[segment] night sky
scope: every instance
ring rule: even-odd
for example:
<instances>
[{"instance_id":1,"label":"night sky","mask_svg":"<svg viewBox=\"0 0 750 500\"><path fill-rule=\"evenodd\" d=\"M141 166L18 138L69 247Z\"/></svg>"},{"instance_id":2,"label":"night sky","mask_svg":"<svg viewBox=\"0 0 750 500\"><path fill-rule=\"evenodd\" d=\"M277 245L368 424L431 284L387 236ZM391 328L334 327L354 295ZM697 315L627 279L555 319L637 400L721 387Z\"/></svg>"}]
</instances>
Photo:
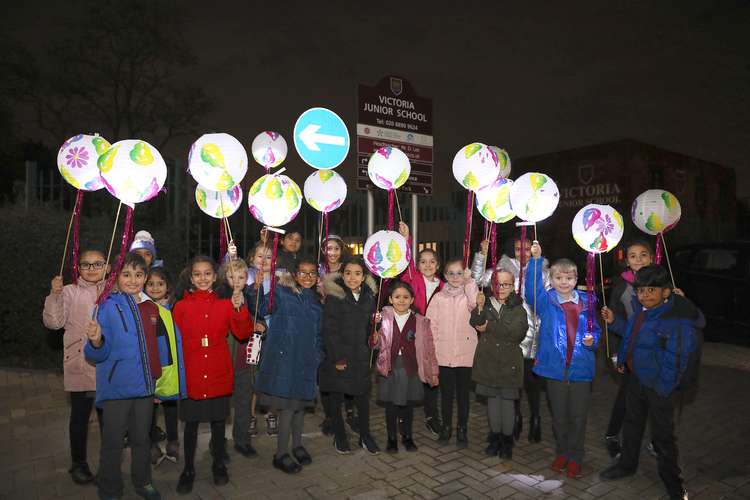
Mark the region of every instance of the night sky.
<instances>
[{"instance_id":1,"label":"night sky","mask_svg":"<svg viewBox=\"0 0 750 500\"><path fill-rule=\"evenodd\" d=\"M206 130L230 132L249 147L253 137L262 130L278 130L291 145L291 129L299 113L312 106L327 106L340 114L355 135L357 82L373 85L386 74L398 74L410 81L420 95L433 98L436 176L451 180L436 182L437 196L453 186L449 168L453 155L464 144L475 141L503 146L514 157L534 155L628 137L691 156L734 167L737 171L739 196L750 196L750 2L681 0L677 1L583 2L451 2L449 6L435 6L436 2L181 2L189 17L185 33L200 62L185 78L202 83L215 105L205 124ZM44 42L46 22L52 27L65 5L29 0L0 8L6 29L29 40L31 46ZM308 169L293 152L288 161L293 176L301 182ZM174 142L165 153L180 157L195 137ZM342 169L354 172L356 159L353 151ZM24 136L38 135L30 122L21 125Z\"/></svg>"}]
</instances>

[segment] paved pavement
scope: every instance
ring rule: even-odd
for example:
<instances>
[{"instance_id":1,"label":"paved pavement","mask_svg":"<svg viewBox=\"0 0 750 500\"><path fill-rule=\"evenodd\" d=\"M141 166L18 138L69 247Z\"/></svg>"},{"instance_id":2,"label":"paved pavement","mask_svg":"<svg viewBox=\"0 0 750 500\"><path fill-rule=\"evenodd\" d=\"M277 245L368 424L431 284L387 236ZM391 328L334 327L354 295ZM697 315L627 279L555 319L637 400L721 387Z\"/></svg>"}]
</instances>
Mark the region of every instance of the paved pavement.
<instances>
[{"instance_id":1,"label":"paved pavement","mask_svg":"<svg viewBox=\"0 0 750 500\"><path fill-rule=\"evenodd\" d=\"M261 457L247 460L231 451L230 484L216 489L211 481L207 425L201 429L197 461L198 476L192 498L211 499L307 498L322 499L440 498L455 499L505 498L642 499L660 498L664 493L653 458L644 453L638 475L618 482L600 482L597 473L610 462L601 441L616 387L610 376L600 368L590 412L583 479L568 479L547 469L554 456L549 415L545 407L543 415L543 442L529 445L524 438L515 448L513 462L503 462L482 454L487 427L483 405L473 402L471 408L468 449L458 450L453 444L440 448L422 426L421 409L416 410L415 437L419 452L372 456L359 449L349 456L335 454L330 439L318 433L319 415L308 415L305 426L307 447L313 456L313 464L291 477L270 467L276 440L263 434L255 442ZM677 428L682 465L691 499L750 499L750 372L750 349L720 344L705 344L700 391L695 402L685 407ZM0 369L0 499L95 499L95 487L74 485L67 474L69 455L67 440L68 403L60 374L41 371ZM174 488L182 465L165 462L154 471L154 482L165 498L177 498ZM373 406L372 429L382 448L386 447L383 409ZM98 459L98 432L91 432L89 451L91 467L95 470ZM126 450L123 469L126 480L126 498L137 498L128 480L129 454ZM261 419L260 431L266 430Z\"/></svg>"}]
</instances>

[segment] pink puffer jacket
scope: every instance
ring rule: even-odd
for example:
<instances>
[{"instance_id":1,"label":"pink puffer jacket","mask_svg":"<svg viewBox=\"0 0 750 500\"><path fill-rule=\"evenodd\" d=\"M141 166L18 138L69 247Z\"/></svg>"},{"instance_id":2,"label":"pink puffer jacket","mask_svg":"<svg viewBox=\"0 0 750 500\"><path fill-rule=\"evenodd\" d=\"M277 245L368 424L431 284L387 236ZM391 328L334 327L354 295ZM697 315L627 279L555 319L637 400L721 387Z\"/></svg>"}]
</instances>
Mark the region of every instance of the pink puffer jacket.
<instances>
[{"instance_id":1,"label":"pink puffer jacket","mask_svg":"<svg viewBox=\"0 0 750 500\"><path fill-rule=\"evenodd\" d=\"M472 367L474 356L478 340L476 331L469 323L471 312L476 306L476 299L478 288L474 280L470 279L463 287L455 288L447 284L433 296L428 307L426 316L430 321L439 365L449 367Z\"/></svg>"},{"instance_id":2,"label":"pink puffer jacket","mask_svg":"<svg viewBox=\"0 0 750 500\"><path fill-rule=\"evenodd\" d=\"M86 327L91 319L94 307L100 288L79 278L77 283L64 286L62 293L58 294L51 294L46 297L43 313L43 323L47 328L56 329L64 328L63 349L64 388L67 392L96 391L96 370L94 365L90 364L84 359L83 348L86 342Z\"/></svg>"}]
</instances>

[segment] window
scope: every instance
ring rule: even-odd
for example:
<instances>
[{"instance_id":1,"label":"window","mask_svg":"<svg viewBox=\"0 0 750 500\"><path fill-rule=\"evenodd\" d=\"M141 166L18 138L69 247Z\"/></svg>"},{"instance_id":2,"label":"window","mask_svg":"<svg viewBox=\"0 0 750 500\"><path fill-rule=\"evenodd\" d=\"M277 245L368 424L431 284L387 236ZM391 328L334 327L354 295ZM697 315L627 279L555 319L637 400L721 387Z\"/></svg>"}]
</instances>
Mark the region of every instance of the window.
<instances>
[{"instance_id":1,"label":"window","mask_svg":"<svg viewBox=\"0 0 750 500\"><path fill-rule=\"evenodd\" d=\"M684 250L678 251L675 255L675 262L681 267L686 268L690 267L691 262L692 258L693 252L692 250Z\"/></svg>"},{"instance_id":2,"label":"window","mask_svg":"<svg viewBox=\"0 0 750 500\"><path fill-rule=\"evenodd\" d=\"M738 254L738 250L718 249L704 249L696 252L692 267L698 270L713 271L731 271L737 266Z\"/></svg>"}]
</instances>

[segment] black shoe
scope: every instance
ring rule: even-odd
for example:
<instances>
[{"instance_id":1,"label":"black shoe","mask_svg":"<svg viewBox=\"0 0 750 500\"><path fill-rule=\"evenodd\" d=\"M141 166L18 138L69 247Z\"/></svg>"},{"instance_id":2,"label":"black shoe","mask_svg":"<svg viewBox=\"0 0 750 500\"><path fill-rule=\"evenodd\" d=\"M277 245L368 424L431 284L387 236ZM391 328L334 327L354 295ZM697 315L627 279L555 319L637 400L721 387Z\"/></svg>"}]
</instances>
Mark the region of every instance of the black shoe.
<instances>
[{"instance_id":1,"label":"black shoe","mask_svg":"<svg viewBox=\"0 0 750 500\"><path fill-rule=\"evenodd\" d=\"M335 436L333 442L336 452L340 454L347 455L351 453L351 450L349 444L348 438L345 437L341 438L337 438Z\"/></svg>"},{"instance_id":2,"label":"black shoe","mask_svg":"<svg viewBox=\"0 0 750 500\"><path fill-rule=\"evenodd\" d=\"M485 454L489 456L495 456L500 453L502 448L501 435L497 433L490 433L489 439L489 443L485 450Z\"/></svg>"},{"instance_id":3,"label":"black shoe","mask_svg":"<svg viewBox=\"0 0 750 500\"><path fill-rule=\"evenodd\" d=\"M466 448L468 445L467 427L458 427L457 430L456 443L457 447L462 448Z\"/></svg>"},{"instance_id":4,"label":"black shoe","mask_svg":"<svg viewBox=\"0 0 750 500\"><path fill-rule=\"evenodd\" d=\"M359 434L359 425L358 418L355 416L353 411L346 411L346 422L349 427L354 434Z\"/></svg>"},{"instance_id":5,"label":"black shoe","mask_svg":"<svg viewBox=\"0 0 750 500\"><path fill-rule=\"evenodd\" d=\"M530 420L530 424L528 438L529 443L539 443L541 440L541 425L540 416L532 416Z\"/></svg>"},{"instance_id":6,"label":"black shoe","mask_svg":"<svg viewBox=\"0 0 750 500\"><path fill-rule=\"evenodd\" d=\"M439 420L435 417L425 419L425 425L428 431L435 437L439 437L442 430L442 426Z\"/></svg>"},{"instance_id":7,"label":"black shoe","mask_svg":"<svg viewBox=\"0 0 750 500\"><path fill-rule=\"evenodd\" d=\"M512 459L512 452L514 445L514 437L510 435L501 435L500 439L501 441L501 447L498 452L498 457L510 460Z\"/></svg>"},{"instance_id":8,"label":"black shoe","mask_svg":"<svg viewBox=\"0 0 750 500\"><path fill-rule=\"evenodd\" d=\"M245 446L234 443L234 450L244 457L247 458L257 457L257 452L253 446L248 442Z\"/></svg>"},{"instance_id":9,"label":"black shoe","mask_svg":"<svg viewBox=\"0 0 750 500\"><path fill-rule=\"evenodd\" d=\"M398 443L396 438L392 438L390 436L387 440L387 443L386 452L392 454L398 453Z\"/></svg>"},{"instance_id":10,"label":"black shoe","mask_svg":"<svg viewBox=\"0 0 750 500\"><path fill-rule=\"evenodd\" d=\"M669 500L688 500L688 494L687 490L683 488L682 491L676 494L670 495L668 497Z\"/></svg>"},{"instance_id":11,"label":"black shoe","mask_svg":"<svg viewBox=\"0 0 750 500\"><path fill-rule=\"evenodd\" d=\"M312 459L310 455L307 451L303 446L300 446L292 449L292 454L295 460L301 465L308 465L312 463Z\"/></svg>"},{"instance_id":12,"label":"black shoe","mask_svg":"<svg viewBox=\"0 0 750 500\"><path fill-rule=\"evenodd\" d=\"M195 478L195 470L183 470L179 478L178 483L176 489L177 493L181 495L185 495L191 493L193 489L193 485Z\"/></svg>"},{"instance_id":13,"label":"black shoe","mask_svg":"<svg viewBox=\"0 0 750 500\"><path fill-rule=\"evenodd\" d=\"M440 433L438 440L438 444L445 445L449 444L450 439L452 435L452 434L451 430L449 426L444 426Z\"/></svg>"},{"instance_id":14,"label":"black shoe","mask_svg":"<svg viewBox=\"0 0 750 500\"><path fill-rule=\"evenodd\" d=\"M606 448L608 453L611 458L615 458L621 451L621 446L617 436L605 436L604 440Z\"/></svg>"},{"instance_id":15,"label":"black shoe","mask_svg":"<svg viewBox=\"0 0 750 500\"><path fill-rule=\"evenodd\" d=\"M273 457L272 462L273 467L282 471L288 474L292 474L300 472L302 470L302 466L291 458L289 454L285 454L279 458Z\"/></svg>"},{"instance_id":16,"label":"black shoe","mask_svg":"<svg viewBox=\"0 0 750 500\"><path fill-rule=\"evenodd\" d=\"M411 435L403 435L402 438L402 443L407 452L414 452L418 450L418 448L415 443Z\"/></svg>"},{"instance_id":17,"label":"black shoe","mask_svg":"<svg viewBox=\"0 0 750 500\"><path fill-rule=\"evenodd\" d=\"M361 447L369 453L373 455L377 455L380 451L380 449L374 439L369 433L364 435L360 435L359 446Z\"/></svg>"},{"instance_id":18,"label":"black shoe","mask_svg":"<svg viewBox=\"0 0 750 500\"><path fill-rule=\"evenodd\" d=\"M158 490L151 484L148 484L141 487L135 487L135 493L147 500L161 500L161 496Z\"/></svg>"},{"instance_id":19,"label":"black shoe","mask_svg":"<svg viewBox=\"0 0 750 500\"><path fill-rule=\"evenodd\" d=\"M229 478L227 469L224 463L219 462L217 463L215 462L212 466L213 481L214 485L219 486L225 485L229 482Z\"/></svg>"},{"instance_id":20,"label":"black shoe","mask_svg":"<svg viewBox=\"0 0 750 500\"><path fill-rule=\"evenodd\" d=\"M229 463L230 461L230 457L227 451L227 442L226 438L224 438L224 442L223 451L220 458L225 463ZM209 443L209 446L210 452L215 461L217 457L215 457L214 450L214 445L212 439Z\"/></svg>"},{"instance_id":21,"label":"black shoe","mask_svg":"<svg viewBox=\"0 0 750 500\"><path fill-rule=\"evenodd\" d=\"M600 471L599 478L603 480L617 480L634 475L636 470L627 469L621 466L619 462L617 462L601 472Z\"/></svg>"},{"instance_id":22,"label":"black shoe","mask_svg":"<svg viewBox=\"0 0 750 500\"><path fill-rule=\"evenodd\" d=\"M328 436L332 436L334 433L332 420L329 418L324 418L324 419L320 425L320 428L323 435Z\"/></svg>"},{"instance_id":23,"label":"black shoe","mask_svg":"<svg viewBox=\"0 0 750 500\"><path fill-rule=\"evenodd\" d=\"M74 483L81 485L90 483L94 481L94 476L91 472L87 463L85 462L81 462L79 463L74 463L68 471Z\"/></svg>"},{"instance_id":24,"label":"black shoe","mask_svg":"<svg viewBox=\"0 0 750 500\"><path fill-rule=\"evenodd\" d=\"M513 436L514 440L518 441L522 432L523 426L523 416L519 411L515 416L513 432Z\"/></svg>"}]
</instances>

